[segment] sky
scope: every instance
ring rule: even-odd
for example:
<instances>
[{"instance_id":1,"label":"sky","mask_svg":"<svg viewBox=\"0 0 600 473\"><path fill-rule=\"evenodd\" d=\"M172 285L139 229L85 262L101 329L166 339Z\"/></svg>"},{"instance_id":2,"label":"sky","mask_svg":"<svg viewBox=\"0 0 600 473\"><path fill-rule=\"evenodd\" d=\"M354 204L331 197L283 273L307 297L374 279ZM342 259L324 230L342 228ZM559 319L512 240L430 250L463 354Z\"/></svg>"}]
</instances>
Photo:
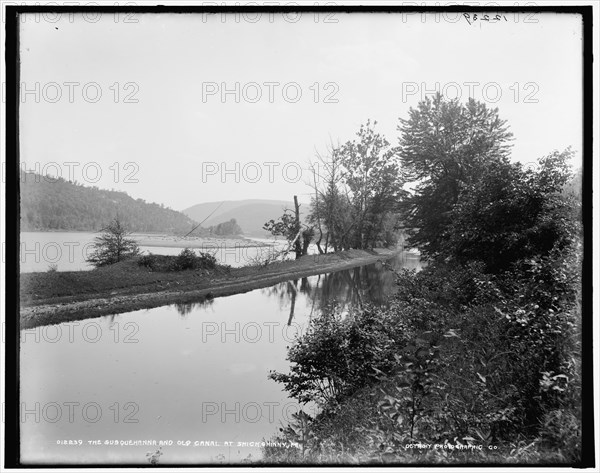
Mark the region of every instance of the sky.
<instances>
[{"instance_id":1,"label":"sky","mask_svg":"<svg viewBox=\"0 0 600 473\"><path fill-rule=\"evenodd\" d=\"M572 165L581 166L582 134L582 48L581 19L577 15L546 13L510 13L495 22L467 19L458 14L321 13L244 15L160 14L102 14L27 15L21 23L21 71L20 152L22 167L109 189L181 210L201 202L246 199L309 200L312 175L307 164L331 144L353 139L362 122L377 120L377 128L393 144L398 143L398 119L408 117L409 108L438 90L450 98L474 98L498 109L514 135L512 159L527 163L570 145L577 153Z\"/></svg>"}]
</instances>

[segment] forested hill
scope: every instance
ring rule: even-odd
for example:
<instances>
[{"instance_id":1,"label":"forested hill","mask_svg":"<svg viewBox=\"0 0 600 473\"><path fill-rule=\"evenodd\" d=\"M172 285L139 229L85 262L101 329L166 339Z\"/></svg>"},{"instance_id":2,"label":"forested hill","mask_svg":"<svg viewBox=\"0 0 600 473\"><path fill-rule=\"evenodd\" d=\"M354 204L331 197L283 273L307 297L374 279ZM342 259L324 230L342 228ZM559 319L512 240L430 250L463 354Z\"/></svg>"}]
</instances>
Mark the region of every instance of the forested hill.
<instances>
[{"instance_id":1,"label":"forested hill","mask_svg":"<svg viewBox=\"0 0 600 473\"><path fill-rule=\"evenodd\" d=\"M182 213L155 203L148 203L141 199L134 199L124 192L104 190L72 183L61 178L46 177L30 172L21 171L21 231L46 230L77 230L98 231L109 223L117 214L121 221L130 230L136 232L154 232L177 233L190 231L195 225L194 221Z\"/></svg>"}]
</instances>

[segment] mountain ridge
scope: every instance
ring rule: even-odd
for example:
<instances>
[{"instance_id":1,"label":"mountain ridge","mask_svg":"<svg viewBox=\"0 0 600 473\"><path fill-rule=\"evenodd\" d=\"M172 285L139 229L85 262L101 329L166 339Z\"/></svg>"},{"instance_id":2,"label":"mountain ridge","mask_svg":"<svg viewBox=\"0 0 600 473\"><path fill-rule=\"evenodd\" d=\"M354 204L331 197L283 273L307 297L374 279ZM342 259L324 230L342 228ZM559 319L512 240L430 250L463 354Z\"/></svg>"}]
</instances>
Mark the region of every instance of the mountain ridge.
<instances>
[{"instance_id":1,"label":"mountain ridge","mask_svg":"<svg viewBox=\"0 0 600 473\"><path fill-rule=\"evenodd\" d=\"M190 231L197 223L184 214L160 204L147 202L142 199L135 199L123 191L107 190L71 182L59 177L50 178L28 171L21 170L20 181L21 193L21 230L27 231L69 230L86 231L97 231L104 227L117 215L129 231L144 232L180 233Z\"/></svg>"},{"instance_id":2,"label":"mountain ridge","mask_svg":"<svg viewBox=\"0 0 600 473\"><path fill-rule=\"evenodd\" d=\"M271 219L276 220L284 213L285 209L293 209L294 205L292 201L261 199L244 199L240 200L219 201L199 203L181 211L189 217L199 222L203 221L202 226L204 227L214 225L220 221L228 221L234 218L246 236L266 236L271 235L262 228L265 223ZM300 203L301 207L301 215L305 215L308 211L308 204L304 203Z\"/></svg>"}]
</instances>

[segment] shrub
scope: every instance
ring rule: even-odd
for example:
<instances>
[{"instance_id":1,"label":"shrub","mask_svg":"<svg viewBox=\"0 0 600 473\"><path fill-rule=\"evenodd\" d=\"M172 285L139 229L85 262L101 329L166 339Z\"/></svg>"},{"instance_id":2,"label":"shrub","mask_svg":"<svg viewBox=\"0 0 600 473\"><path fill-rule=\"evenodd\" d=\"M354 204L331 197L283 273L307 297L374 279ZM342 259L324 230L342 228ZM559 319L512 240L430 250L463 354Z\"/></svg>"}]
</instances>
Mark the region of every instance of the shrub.
<instances>
[{"instance_id":1,"label":"shrub","mask_svg":"<svg viewBox=\"0 0 600 473\"><path fill-rule=\"evenodd\" d=\"M173 256L159 255L153 254L151 253L146 255L142 255L138 260L138 265L145 267L153 271L157 271L162 272L170 271L173 263Z\"/></svg>"},{"instance_id":2,"label":"shrub","mask_svg":"<svg viewBox=\"0 0 600 473\"><path fill-rule=\"evenodd\" d=\"M192 269L213 269L216 267L217 261L213 255L206 253L200 253L197 255L192 249L186 248L175 258L173 265L173 270L178 271Z\"/></svg>"},{"instance_id":3,"label":"shrub","mask_svg":"<svg viewBox=\"0 0 600 473\"><path fill-rule=\"evenodd\" d=\"M154 271L166 272L171 271L180 271L192 269L202 269L209 270L217 267L217 261L215 257L208 253L202 253L196 254L193 250L186 248L177 256L171 256L150 254L141 256L138 260L138 264Z\"/></svg>"},{"instance_id":4,"label":"shrub","mask_svg":"<svg viewBox=\"0 0 600 473\"><path fill-rule=\"evenodd\" d=\"M556 152L539 160L540 171L525 170L518 164L490 163L476 180L463 187L456 203L450 213L450 221L445 230L445 237L440 245L439 256L460 263L475 261L483 262L488 272L497 273L510 269L511 265L530 258L548 256L553 249L562 249L570 245L577 230L573 217L573 209L577 204L576 199L561 192L570 175L566 162L574 155L568 150L562 153Z\"/></svg>"},{"instance_id":5,"label":"shrub","mask_svg":"<svg viewBox=\"0 0 600 473\"><path fill-rule=\"evenodd\" d=\"M576 461L580 453L579 373L576 355L578 346L572 335L577 332L577 298L579 263L571 252L555 250L551 255L525 261L512 271L493 276L486 273L484 265L477 263L463 267L434 263L419 273L404 271L398 273L399 289L388 308L367 307L353 310L345 317L334 307L312 322L310 328L287 353L292 366L288 374L272 373L271 378L283 383L290 394L302 402L316 401L323 409L310 424L315 440L308 446L316 461L334 461L343 452L359 455L361 459L383 459L390 455L398 461L431 461L431 455L408 454L402 445L415 442L432 443L455 442L505 446L507 455L517 452L517 460L540 461L540 454L531 454L528 445L548 449L556 461ZM434 461L448 460L447 453L437 453ZM472 457L472 461L485 461L486 455Z\"/></svg>"},{"instance_id":6,"label":"shrub","mask_svg":"<svg viewBox=\"0 0 600 473\"><path fill-rule=\"evenodd\" d=\"M401 324L392 322L386 310L367 306L364 310L354 310L344 316L339 307L333 306L320 317L313 319L306 334L298 338L295 344L289 349L288 358L292 364L290 374L271 372L269 377L284 384L287 391L301 402L313 401L326 408L332 407L357 390L372 383L378 370L384 371L389 370L393 354L399 348L398 339L402 339Z\"/></svg>"}]
</instances>

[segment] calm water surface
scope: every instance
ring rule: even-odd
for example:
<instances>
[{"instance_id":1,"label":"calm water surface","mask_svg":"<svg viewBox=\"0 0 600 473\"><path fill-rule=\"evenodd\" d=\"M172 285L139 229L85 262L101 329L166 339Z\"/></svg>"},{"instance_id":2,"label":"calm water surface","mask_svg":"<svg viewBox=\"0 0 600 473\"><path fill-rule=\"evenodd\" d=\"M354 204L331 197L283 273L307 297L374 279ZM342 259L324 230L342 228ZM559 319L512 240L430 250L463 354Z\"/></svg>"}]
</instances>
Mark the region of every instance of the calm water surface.
<instances>
[{"instance_id":1,"label":"calm water surface","mask_svg":"<svg viewBox=\"0 0 600 473\"><path fill-rule=\"evenodd\" d=\"M163 447L159 464L180 463L239 462L251 455L253 460L260 457L260 448L248 444L270 438L300 408L296 402L288 398L281 385L267 378L271 370L288 372L287 347L293 343L296 335L305 331L311 318L318 317L323 306L335 300L341 304L382 303L394 289L394 275L378 264L278 284L271 287L215 300L208 304L180 304L21 331L21 425L22 461L32 463L109 463L148 464L146 453L158 447L105 445L105 441L164 440L174 444ZM413 255L403 255L392 261L395 267L420 268L419 259ZM211 446L194 446L194 442L213 442ZM68 441L81 441L83 445L68 445ZM89 444L100 440L100 445Z\"/></svg>"},{"instance_id":2,"label":"calm water surface","mask_svg":"<svg viewBox=\"0 0 600 473\"><path fill-rule=\"evenodd\" d=\"M93 241L100 233L84 232L20 232L20 272L44 272L54 265L58 271L77 271L94 269L85 260L93 251ZM215 256L219 262L236 267L247 265L256 257L265 256L275 250L270 247L249 247L241 246L227 247L215 246L217 244L208 239L205 248L195 250L209 252ZM183 248L164 246L140 246L140 252L164 255L178 255ZM285 246L284 242L258 238L255 240L281 248ZM168 245L172 237L165 237L165 244ZM142 238L142 236L134 234L133 238ZM156 239L157 245L160 245L160 239Z\"/></svg>"}]
</instances>

